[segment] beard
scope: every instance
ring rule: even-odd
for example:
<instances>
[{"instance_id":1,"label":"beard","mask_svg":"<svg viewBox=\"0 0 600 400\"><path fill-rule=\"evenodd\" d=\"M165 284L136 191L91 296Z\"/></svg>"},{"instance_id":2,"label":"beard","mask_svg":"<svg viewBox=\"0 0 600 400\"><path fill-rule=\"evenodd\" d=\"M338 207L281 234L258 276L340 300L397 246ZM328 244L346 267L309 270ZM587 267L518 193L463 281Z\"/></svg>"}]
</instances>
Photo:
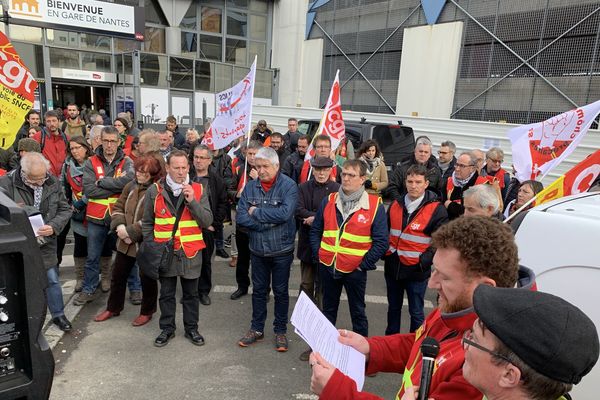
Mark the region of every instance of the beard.
<instances>
[{"instance_id":1,"label":"beard","mask_svg":"<svg viewBox=\"0 0 600 400\"><path fill-rule=\"evenodd\" d=\"M472 293L471 297L465 293L460 293L462 294L450 303L446 298L443 303L439 304L440 310L444 313L453 313L461 311L472 307ZM441 301L441 295L438 299L438 303Z\"/></svg>"}]
</instances>

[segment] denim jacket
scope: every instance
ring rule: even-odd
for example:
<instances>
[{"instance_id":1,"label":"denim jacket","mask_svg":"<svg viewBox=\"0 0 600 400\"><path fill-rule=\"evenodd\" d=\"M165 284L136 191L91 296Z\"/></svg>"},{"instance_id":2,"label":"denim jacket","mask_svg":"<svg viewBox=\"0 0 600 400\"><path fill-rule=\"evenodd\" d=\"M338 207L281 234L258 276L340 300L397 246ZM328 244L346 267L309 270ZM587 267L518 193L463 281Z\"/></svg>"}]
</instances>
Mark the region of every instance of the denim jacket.
<instances>
[{"instance_id":1,"label":"denim jacket","mask_svg":"<svg viewBox=\"0 0 600 400\"><path fill-rule=\"evenodd\" d=\"M296 229L294 214L297 206L298 193L296 183L288 177L279 173L274 184L267 193L263 190L259 179L249 181L242 193L237 208L236 224L248 230L250 240L249 245L250 251L256 256L277 256L293 252ZM251 215L247 212L251 206L257 207Z\"/></svg>"}]
</instances>

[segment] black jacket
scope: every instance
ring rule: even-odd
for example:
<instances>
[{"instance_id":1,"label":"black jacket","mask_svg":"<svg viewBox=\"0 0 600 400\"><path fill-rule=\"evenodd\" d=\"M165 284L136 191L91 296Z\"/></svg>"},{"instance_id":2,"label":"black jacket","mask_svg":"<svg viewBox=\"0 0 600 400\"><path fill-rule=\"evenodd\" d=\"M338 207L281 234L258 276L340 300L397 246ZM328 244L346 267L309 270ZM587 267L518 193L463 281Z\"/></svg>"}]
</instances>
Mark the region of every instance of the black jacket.
<instances>
[{"instance_id":1,"label":"black jacket","mask_svg":"<svg viewBox=\"0 0 600 400\"><path fill-rule=\"evenodd\" d=\"M409 159L404 161L395 169L389 182L389 185L387 189L388 194L392 200L396 200L403 201L403 197L406 192L405 182L408 169L413 165L418 164L413 154ZM425 166L428 170L427 174L427 178L429 182L429 185L427 189L439 195L441 176L441 171L437 163L437 159L434 157L430 157Z\"/></svg>"},{"instance_id":2,"label":"black jacket","mask_svg":"<svg viewBox=\"0 0 600 400\"><path fill-rule=\"evenodd\" d=\"M432 262L435 251L431 246L420 256L419 264L409 266L401 264L397 253L385 256L384 270L386 279L421 281L430 278ZM427 190L423 200L416 210L409 216L404 203L404 199L400 200L396 200L403 208L403 214L402 229L405 229L421 209L427 204L434 202L438 202L438 206L436 207L432 216L424 230L425 235L430 236L442 225L448 222L448 215L446 209L435 193ZM390 215L388 209L388 226L391 226L390 221Z\"/></svg>"},{"instance_id":3,"label":"black jacket","mask_svg":"<svg viewBox=\"0 0 600 400\"><path fill-rule=\"evenodd\" d=\"M304 162L304 156L302 156L296 151L290 155L285 161L281 167L283 173L289 177L298 184L300 175Z\"/></svg>"},{"instance_id":4,"label":"black jacket","mask_svg":"<svg viewBox=\"0 0 600 400\"><path fill-rule=\"evenodd\" d=\"M442 196L442 200L444 203L448 200L452 200L454 201L448 205L447 209L449 220L452 220L459 217L464 214L465 208L464 210L463 200L464 202L463 194L467 189L475 185L477 178L478 180L479 175L476 171L472 178L468 181L466 185L461 188L459 187L454 187L449 199L447 193L447 189L444 190ZM457 202L453 200L458 200Z\"/></svg>"},{"instance_id":5,"label":"black jacket","mask_svg":"<svg viewBox=\"0 0 600 400\"><path fill-rule=\"evenodd\" d=\"M312 263L313 258L309 238L311 226L303 223L304 218L315 216L322 203L323 199L331 193L338 191L340 185L336 182L329 180L324 184L317 183L313 178L299 186L298 203L295 215L299 223L298 224L300 227L298 237L297 257L303 262L308 263Z\"/></svg>"},{"instance_id":6,"label":"black jacket","mask_svg":"<svg viewBox=\"0 0 600 400\"><path fill-rule=\"evenodd\" d=\"M208 188L204 187L205 190L207 190L207 194L212 214L213 214L213 221L212 226L216 228L218 227L222 227L225 219L228 215L229 209L229 204L227 200L227 189L223 180L219 175L215 168L211 166L208 172ZM194 182L202 183L202 179L197 176L193 178Z\"/></svg>"},{"instance_id":7,"label":"black jacket","mask_svg":"<svg viewBox=\"0 0 600 400\"><path fill-rule=\"evenodd\" d=\"M455 165L457 161L456 157L453 157L446 171L442 173L442 176L440 181L439 190L439 194L443 193L446 189L446 184L449 177L451 177L455 169Z\"/></svg>"}]
</instances>

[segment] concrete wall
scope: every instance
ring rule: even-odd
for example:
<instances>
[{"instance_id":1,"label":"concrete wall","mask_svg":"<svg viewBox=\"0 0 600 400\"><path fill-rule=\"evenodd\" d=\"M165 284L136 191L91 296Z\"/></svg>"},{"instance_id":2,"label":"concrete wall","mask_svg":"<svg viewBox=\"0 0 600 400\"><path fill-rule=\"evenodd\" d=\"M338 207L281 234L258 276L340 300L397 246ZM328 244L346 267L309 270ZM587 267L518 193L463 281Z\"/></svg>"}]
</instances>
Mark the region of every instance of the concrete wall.
<instances>
[{"instance_id":1,"label":"concrete wall","mask_svg":"<svg viewBox=\"0 0 600 400\"><path fill-rule=\"evenodd\" d=\"M320 92L323 52L323 39L318 39L306 41L304 39L308 0L280 0L274 3L271 68L279 69L279 88L277 97L279 105L309 107L319 107Z\"/></svg>"},{"instance_id":2,"label":"concrete wall","mask_svg":"<svg viewBox=\"0 0 600 400\"><path fill-rule=\"evenodd\" d=\"M404 30L402 53L398 90L396 114L438 118L449 118L452 111L457 75L457 71L460 53L463 28L463 22L448 23L408 28Z\"/></svg>"}]
</instances>

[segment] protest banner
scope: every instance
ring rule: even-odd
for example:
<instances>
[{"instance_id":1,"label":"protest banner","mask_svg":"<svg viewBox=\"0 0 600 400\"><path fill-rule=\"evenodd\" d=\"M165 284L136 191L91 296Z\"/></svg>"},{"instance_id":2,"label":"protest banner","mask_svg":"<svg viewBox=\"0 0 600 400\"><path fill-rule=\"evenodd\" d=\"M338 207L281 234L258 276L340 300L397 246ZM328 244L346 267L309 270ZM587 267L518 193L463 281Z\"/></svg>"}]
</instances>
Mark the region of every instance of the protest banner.
<instances>
[{"instance_id":1,"label":"protest banner","mask_svg":"<svg viewBox=\"0 0 600 400\"><path fill-rule=\"evenodd\" d=\"M513 128L508 133L512 146L512 158L514 167L516 171L516 176L519 181L541 179L573 152L585 135L596 117L600 112L600 100L591 104L560 114L545 121Z\"/></svg>"},{"instance_id":2,"label":"protest banner","mask_svg":"<svg viewBox=\"0 0 600 400\"><path fill-rule=\"evenodd\" d=\"M23 124L25 115L32 107L34 100L34 92L37 87L37 83L33 76L6 36L0 31L0 147L6 149L12 146L17 133Z\"/></svg>"}]
</instances>

